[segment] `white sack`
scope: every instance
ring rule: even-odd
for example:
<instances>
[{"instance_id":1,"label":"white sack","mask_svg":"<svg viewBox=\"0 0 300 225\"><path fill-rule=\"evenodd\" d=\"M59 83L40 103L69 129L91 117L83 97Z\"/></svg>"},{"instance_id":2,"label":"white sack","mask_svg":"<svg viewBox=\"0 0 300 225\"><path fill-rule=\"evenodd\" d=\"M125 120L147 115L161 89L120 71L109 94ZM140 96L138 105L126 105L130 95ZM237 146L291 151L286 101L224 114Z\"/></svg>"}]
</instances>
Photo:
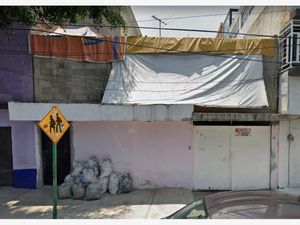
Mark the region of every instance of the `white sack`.
<instances>
[{"instance_id":1,"label":"white sack","mask_svg":"<svg viewBox=\"0 0 300 225\"><path fill-rule=\"evenodd\" d=\"M92 168L84 168L80 174L80 176L79 176L82 183L93 183L97 182L97 177L96 177Z\"/></svg>"},{"instance_id":2,"label":"white sack","mask_svg":"<svg viewBox=\"0 0 300 225\"><path fill-rule=\"evenodd\" d=\"M99 165L100 167L100 178L103 178L111 175L113 171L112 168L112 164L110 159L105 159L101 161Z\"/></svg>"},{"instance_id":3,"label":"white sack","mask_svg":"<svg viewBox=\"0 0 300 225\"><path fill-rule=\"evenodd\" d=\"M72 197L72 193L71 188L73 187L68 184L64 183L59 186L58 187L58 197L61 199L71 198Z\"/></svg>"},{"instance_id":4,"label":"white sack","mask_svg":"<svg viewBox=\"0 0 300 225\"><path fill-rule=\"evenodd\" d=\"M109 178L108 189L110 193L111 194L113 195L118 193L119 187L119 174L117 173L112 173Z\"/></svg>"}]
</instances>

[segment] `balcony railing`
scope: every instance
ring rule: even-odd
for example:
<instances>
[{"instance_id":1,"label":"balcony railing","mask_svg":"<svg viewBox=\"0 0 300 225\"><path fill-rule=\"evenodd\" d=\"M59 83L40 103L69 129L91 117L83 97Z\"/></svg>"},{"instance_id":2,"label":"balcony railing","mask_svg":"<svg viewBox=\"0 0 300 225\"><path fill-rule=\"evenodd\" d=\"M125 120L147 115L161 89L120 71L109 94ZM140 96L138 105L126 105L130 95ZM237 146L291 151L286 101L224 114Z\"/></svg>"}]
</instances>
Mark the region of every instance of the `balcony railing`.
<instances>
[{"instance_id":1,"label":"balcony railing","mask_svg":"<svg viewBox=\"0 0 300 225\"><path fill-rule=\"evenodd\" d=\"M289 21L281 32L280 35L280 52L279 50L280 58L280 68L281 72L283 72L293 67L293 66L300 65L300 20L295 20L295 19Z\"/></svg>"}]
</instances>

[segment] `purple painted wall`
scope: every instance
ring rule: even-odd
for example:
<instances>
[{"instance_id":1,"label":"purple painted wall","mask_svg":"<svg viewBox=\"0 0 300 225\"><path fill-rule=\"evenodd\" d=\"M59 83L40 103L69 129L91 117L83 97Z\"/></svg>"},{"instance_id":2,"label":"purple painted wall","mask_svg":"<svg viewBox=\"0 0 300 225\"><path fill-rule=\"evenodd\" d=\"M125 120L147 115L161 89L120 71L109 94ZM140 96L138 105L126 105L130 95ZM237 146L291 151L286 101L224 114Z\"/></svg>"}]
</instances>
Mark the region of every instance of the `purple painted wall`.
<instances>
[{"instance_id":1,"label":"purple painted wall","mask_svg":"<svg viewBox=\"0 0 300 225\"><path fill-rule=\"evenodd\" d=\"M16 30L4 32L5 31L0 30L0 88L0 102L16 101L25 102L32 102L34 97L33 88L32 57L28 53L28 31L24 30ZM12 28L25 28L24 26L20 25L16 25Z\"/></svg>"},{"instance_id":2,"label":"purple painted wall","mask_svg":"<svg viewBox=\"0 0 300 225\"><path fill-rule=\"evenodd\" d=\"M33 102L34 97L33 86L32 57L29 53L28 38L28 30L14 30L4 31L0 30L0 103L6 103L10 101L29 102ZM14 187L25 188L36 188L36 164L34 134L34 122L10 121L7 109L0 109L0 126L7 126L11 127L12 137L13 172L13 183ZM20 24L16 24L10 28L24 29L26 27Z\"/></svg>"},{"instance_id":3,"label":"purple painted wall","mask_svg":"<svg viewBox=\"0 0 300 225\"><path fill-rule=\"evenodd\" d=\"M107 157L111 158L113 165L113 169L118 172L130 172L135 188L174 187L193 188L193 152L192 148L193 126L191 122L179 121L168 121L146 122L135 121L129 122L72 122L73 134L74 160L87 160L91 155L95 155L100 159Z\"/></svg>"},{"instance_id":4,"label":"purple painted wall","mask_svg":"<svg viewBox=\"0 0 300 225\"><path fill-rule=\"evenodd\" d=\"M34 129L34 122L30 121L23 122L13 121L9 120L8 110L4 109L0 109L0 126L10 126L12 134L12 142L13 164L13 169L29 169L36 168L35 146Z\"/></svg>"}]
</instances>

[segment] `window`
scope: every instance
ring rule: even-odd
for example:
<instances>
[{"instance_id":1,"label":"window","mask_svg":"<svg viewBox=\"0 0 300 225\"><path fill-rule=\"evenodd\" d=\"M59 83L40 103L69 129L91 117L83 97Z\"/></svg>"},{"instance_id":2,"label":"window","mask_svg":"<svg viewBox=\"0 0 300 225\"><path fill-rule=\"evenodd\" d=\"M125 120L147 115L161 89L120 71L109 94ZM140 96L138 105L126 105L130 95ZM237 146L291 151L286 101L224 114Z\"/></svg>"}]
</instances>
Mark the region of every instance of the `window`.
<instances>
[{"instance_id":1,"label":"window","mask_svg":"<svg viewBox=\"0 0 300 225\"><path fill-rule=\"evenodd\" d=\"M282 72L290 68L294 65L299 65L300 63L300 20L295 19L290 21L289 21L281 32L280 35L280 52L281 72Z\"/></svg>"}]
</instances>

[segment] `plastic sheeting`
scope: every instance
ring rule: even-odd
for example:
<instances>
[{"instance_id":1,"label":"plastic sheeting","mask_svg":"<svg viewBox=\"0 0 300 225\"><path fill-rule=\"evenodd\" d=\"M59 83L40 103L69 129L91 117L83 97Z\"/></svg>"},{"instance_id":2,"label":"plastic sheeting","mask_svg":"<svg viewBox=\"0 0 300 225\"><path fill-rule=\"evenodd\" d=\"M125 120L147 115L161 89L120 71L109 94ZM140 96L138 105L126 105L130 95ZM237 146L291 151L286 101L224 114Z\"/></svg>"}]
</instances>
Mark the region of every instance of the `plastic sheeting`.
<instances>
[{"instance_id":1,"label":"plastic sheeting","mask_svg":"<svg viewBox=\"0 0 300 225\"><path fill-rule=\"evenodd\" d=\"M225 56L189 55L155 54L134 54L132 55L126 55L124 61L115 63L111 72L109 80L103 97L102 104L138 104L142 105L155 104L190 104L213 107L243 107L247 108L268 106L266 92L263 77L263 73L262 56L249 55L245 56L239 56L229 55Z\"/></svg>"},{"instance_id":2,"label":"plastic sheeting","mask_svg":"<svg viewBox=\"0 0 300 225\"><path fill-rule=\"evenodd\" d=\"M270 56L274 56L275 39L229 39L207 38L184 38L162 37L144 37L128 36L126 42L126 53L130 54L147 53L169 53L188 52L192 53L200 52L210 54L248 54Z\"/></svg>"},{"instance_id":3,"label":"plastic sheeting","mask_svg":"<svg viewBox=\"0 0 300 225\"><path fill-rule=\"evenodd\" d=\"M43 33L43 35L50 35L55 36L64 34L63 35L83 36L90 37L97 37L97 34L94 32L88 27L84 27L68 28L62 28L58 26L53 28L48 32ZM53 32L54 33L49 33L49 32Z\"/></svg>"}]
</instances>

